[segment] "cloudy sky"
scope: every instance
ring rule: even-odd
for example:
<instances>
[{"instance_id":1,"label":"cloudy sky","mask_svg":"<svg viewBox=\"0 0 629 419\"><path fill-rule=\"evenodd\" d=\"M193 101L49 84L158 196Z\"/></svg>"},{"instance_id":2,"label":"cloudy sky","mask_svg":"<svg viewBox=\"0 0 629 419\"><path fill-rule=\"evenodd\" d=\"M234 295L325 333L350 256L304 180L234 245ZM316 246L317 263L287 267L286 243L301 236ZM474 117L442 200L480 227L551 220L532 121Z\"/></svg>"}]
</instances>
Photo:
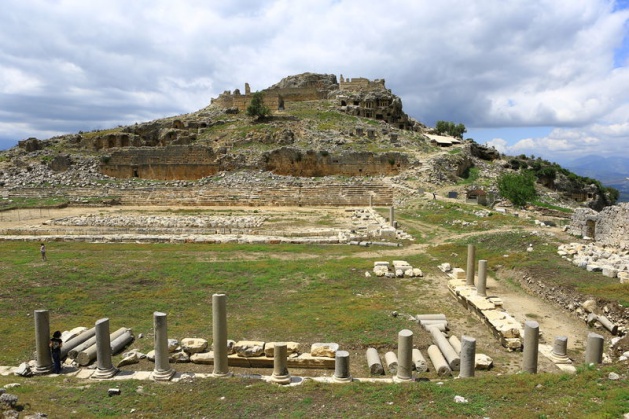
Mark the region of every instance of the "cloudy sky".
<instances>
[{"instance_id":1,"label":"cloudy sky","mask_svg":"<svg viewBox=\"0 0 629 419\"><path fill-rule=\"evenodd\" d=\"M348 77L385 78L388 87L402 99L406 113L429 126L441 119L464 123L468 128L467 136L511 154L532 154L559 162L586 155L629 156L629 0L421 0L120 0L3 0L0 12L0 149L5 149L28 137L47 138L59 134L111 127L199 110L224 90L242 89L246 81L254 91L264 89L286 76L306 72L331 73Z\"/></svg>"}]
</instances>

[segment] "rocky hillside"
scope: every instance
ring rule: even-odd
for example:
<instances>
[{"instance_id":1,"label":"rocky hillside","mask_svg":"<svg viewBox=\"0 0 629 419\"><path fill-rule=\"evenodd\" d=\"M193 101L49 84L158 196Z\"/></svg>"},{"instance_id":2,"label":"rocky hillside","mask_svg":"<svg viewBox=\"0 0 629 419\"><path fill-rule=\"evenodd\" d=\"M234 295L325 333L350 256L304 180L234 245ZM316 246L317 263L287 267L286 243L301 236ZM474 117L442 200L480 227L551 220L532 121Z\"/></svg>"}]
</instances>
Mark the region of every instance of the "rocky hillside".
<instances>
[{"instance_id":1,"label":"rocky hillside","mask_svg":"<svg viewBox=\"0 0 629 419\"><path fill-rule=\"evenodd\" d=\"M275 106L268 118L256 119L245 114L251 95L246 84L244 96L239 90L224 93L207 107L193 113L100 131L82 132L42 140L31 138L0 154L0 188L13 196L29 188L81 187L86 188L128 188L150 186L183 186L206 185L234 177L245 180L264 172L273 180L302 178L349 182L380 181L396 189L398 195L410 194L422 189L443 194L453 191L463 194L470 189L496 192L496 180L502 173L531 170L535 173L540 202L565 207L588 206L598 210L612 203L614 198L598 181L577 176L555 164L539 159L506 156L472 141L454 142L435 141L434 130L407 116L403 111L401 99L385 87L384 80L348 79L337 82L335 76L306 73L289 77L263 91L266 105Z\"/></svg>"}]
</instances>

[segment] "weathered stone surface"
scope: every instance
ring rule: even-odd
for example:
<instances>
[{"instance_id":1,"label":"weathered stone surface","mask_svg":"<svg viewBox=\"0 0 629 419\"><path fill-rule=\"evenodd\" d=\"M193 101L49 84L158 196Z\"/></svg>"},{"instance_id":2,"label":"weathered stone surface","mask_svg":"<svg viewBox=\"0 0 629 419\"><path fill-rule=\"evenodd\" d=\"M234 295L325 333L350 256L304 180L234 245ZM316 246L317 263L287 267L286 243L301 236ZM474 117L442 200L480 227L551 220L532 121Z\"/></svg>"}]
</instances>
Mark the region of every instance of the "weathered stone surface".
<instances>
[{"instance_id":1,"label":"weathered stone surface","mask_svg":"<svg viewBox=\"0 0 629 419\"><path fill-rule=\"evenodd\" d=\"M490 357L484 354L476 354L475 357L475 369L480 370L486 370L490 369L493 365L493 359Z\"/></svg>"},{"instance_id":2,"label":"weathered stone surface","mask_svg":"<svg viewBox=\"0 0 629 419\"><path fill-rule=\"evenodd\" d=\"M208 342L206 339L198 338L183 338L180 343L182 350L189 354L204 352L208 346Z\"/></svg>"},{"instance_id":3,"label":"weathered stone surface","mask_svg":"<svg viewBox=\"0 0 629 419\"><path fill-rule=\"evenodd\" d=\"M204 352L202 353L195 353L190 356L190 360L192 363L199 364L204 364L213 365L214 361L214 356L213 352Z\"/></svg>"},{"instance_id":4,"label":"weathered stone surface","mask_svg":"<svg viewBox=\"0 0 629 419\"><path fill-rule=\"evenodd\" d=\"M234 351L238 356L245 357L258 357L263 355L264 353L265 342L261 341L238 341L234 346Z\"/></svg>"},{"instance_id":5,"label":"weathered stone surface","mask_svg":"<svg viewBox=\"0 0 629 419\"><path fill-rule=\"evenodd\" d=\"M311 347L310 354L314 357L322 357L335 358L337 349L338 350L340 346L336 343L313 343Z\"/></svg>"},{"instance_id":6,"label":"weathered stone surface","mask_svg":"<svg viewBox=\"0 0 629 419\"><path fill-rule=\"evenodd\" d=\"M169 362L174 363L185 363L190 361L190 355L184 351L181 351L169 354ZM154 361L154 357L153 355L153 359Z\"/></svg>"},{"instance_id":7,"label":"weathered stone surface","mask_svg":"<svg viewBox=\"0 0 629 419\"><path fill-rule=\"evenodd\" d=\"M597 307L597 304L595 300L591 299L584 301L581 305L581 306L587 313L591 313L596 311Z\"/></svg>"},{"instance_id":8,"label":"weathered stone surface","mask_svg":"<svg viewBox=\"0 0 629 419\"><path fill-rule=\"evenodd\" d=\"M168 339L168 352L170 353L180 350L180 344L178 340L176 339Z\"/></svg>"},{"instance_id":9,"label":"weathered stone surface","mask_svg":"<svg viewBox=\"0 0 629 419\"><path fill-rule=\"evenodd\" d=\"M116 366L118 368L122 367L123 366L139 363L140 359L137 352L129 352L127 356L120 360Z\"/></svg>"},{"instance_id":10,"label":"weathered stone surface","mask_svg":"<svg viewBox=\"0 0 629 419\"><path fill-rule=\"evenodd\" d=\"M285 342L287 347L287 354L296 354L300 353L300 344L296 342ZM275 342L266 342L264 349L264 355L268 357L274 357Z\"/></svg>"}]
</instances>

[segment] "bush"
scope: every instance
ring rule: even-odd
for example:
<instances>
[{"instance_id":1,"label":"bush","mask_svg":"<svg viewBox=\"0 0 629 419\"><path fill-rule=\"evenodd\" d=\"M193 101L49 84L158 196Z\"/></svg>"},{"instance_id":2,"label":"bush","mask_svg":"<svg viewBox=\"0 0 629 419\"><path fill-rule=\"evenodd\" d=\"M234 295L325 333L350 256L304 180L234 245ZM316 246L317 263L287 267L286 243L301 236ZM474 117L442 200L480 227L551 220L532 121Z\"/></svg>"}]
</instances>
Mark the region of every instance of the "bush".
<instances>
[{"instance_id":1,"label":"bush","mask_svg":"<svg viewBox=\"0 0 629 419\"><path fill-rule=\"evenodd\" d=\"M521 173L506 173L500 176L498 180L498 188L501 196L510 200L515 206L523 206L534 199L536 195L535 186L535 176L529 171Z\"/></svg>"}]
</instances>

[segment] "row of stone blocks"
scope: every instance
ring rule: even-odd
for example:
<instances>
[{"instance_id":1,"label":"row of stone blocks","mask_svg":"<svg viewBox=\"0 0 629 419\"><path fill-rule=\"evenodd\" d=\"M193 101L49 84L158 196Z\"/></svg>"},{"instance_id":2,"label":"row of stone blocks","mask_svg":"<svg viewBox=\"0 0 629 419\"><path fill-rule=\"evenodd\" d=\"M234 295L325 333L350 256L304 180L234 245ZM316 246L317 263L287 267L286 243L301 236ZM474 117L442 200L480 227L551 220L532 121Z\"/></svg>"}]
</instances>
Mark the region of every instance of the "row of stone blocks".
<instances>
[{"instance_id":1,"label":"row of stone blocks","mask_svg":"<svg viewBox=\"0 0 629 419\"><path fill-rule=\"evenodd\" d=\"M466 308L477 316L483 324L487 326L504 347L510 350L520 350L522 346L523 329L521 325L509 314L502 308L502 300L497 297L487 297L485 285L486 283L487 261L482 259L479 263L479 282L478 287L470 283L464 270L459 268L450 269L448 264L443 264L438 267L449 275L448 289L457 300ZM473 276L473 268L471 271Z\"/></svg>"},{"instance_id":2,"label":"row of stone blocks","mask_svg":"<svg viewBox=\"0 0 629 419\"><path fill-rule=\"evenodd\" d=\"M54 196L65 196L69 198L118 198L123 205L184 205L231 206L237 205L256 206L363 206L370 204L384 206L392 205L394 194L393 189L387 185L379 184L346 185L340 184L301 184L291 185L232 185L228 186L218 185L208 185L186 188L177 187L133 188L126 189L110 188L106 189L74 188L55 189L49 188L24 188L1 191L6 198L25 197L33 197L42 198Z\"/></svg>"}]
</instances>

